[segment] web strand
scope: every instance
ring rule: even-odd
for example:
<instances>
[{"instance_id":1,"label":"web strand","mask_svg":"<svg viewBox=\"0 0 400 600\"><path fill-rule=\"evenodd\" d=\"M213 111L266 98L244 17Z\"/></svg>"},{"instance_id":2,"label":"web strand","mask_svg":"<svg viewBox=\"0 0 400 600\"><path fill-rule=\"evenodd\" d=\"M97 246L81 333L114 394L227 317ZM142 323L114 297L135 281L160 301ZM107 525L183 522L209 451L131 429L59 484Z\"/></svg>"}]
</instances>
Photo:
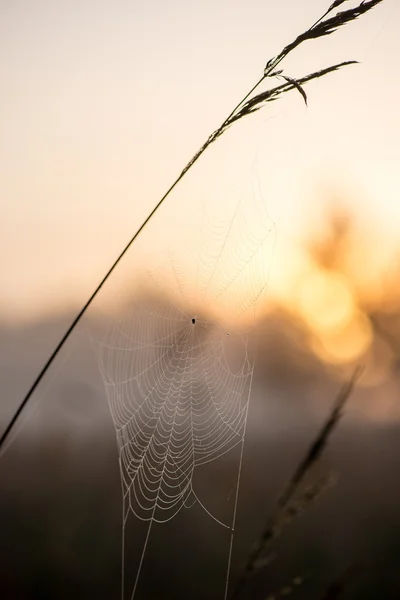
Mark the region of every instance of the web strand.
<instances>
[{"instance_id":1,"label":"web strand","mask_svg":"<svg viewBox=\"0 0 400 600\"><path fill-rule=\"evenodd\" d=\"M254 367L249 350L249 327L237 328L241 318L250 311L254 323L254 307L266 285L268 253L274 242L274 226L262 202L253 195L253 201L238 202L230 218L218 221L203 210L203 218L197 235L188 230L186 239L179 239L179 250L172 252L165 266L148 274L152 294L139 299L131 297L118 317L112 320L105 337L94 341L117 438L123 500L123 540L122 551L126 552L125 535L129 516L148 524L132 591L126 590L125 579L126 559L122 569L122 596L135 597L153 526L171 521L182 511L198 505L218 527L229 532L228 559L224 593L227 598L246 428ZM204 468L237 450L235 456L238 461L233 508L229 508L230 515L222 518L196 488L194 476L198 468ZM223 325L217 312L229 317Z\"/></svg>"}]
</instances>

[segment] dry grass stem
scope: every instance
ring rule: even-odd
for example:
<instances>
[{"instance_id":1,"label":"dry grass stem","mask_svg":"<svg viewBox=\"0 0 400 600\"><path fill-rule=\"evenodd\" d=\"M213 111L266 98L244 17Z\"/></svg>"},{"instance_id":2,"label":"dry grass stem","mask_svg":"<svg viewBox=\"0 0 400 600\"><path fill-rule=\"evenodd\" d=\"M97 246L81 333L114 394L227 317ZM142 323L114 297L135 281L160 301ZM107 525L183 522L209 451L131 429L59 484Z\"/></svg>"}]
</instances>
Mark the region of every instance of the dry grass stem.
<instances>
[{"instance_id":1,"label":"dry grass stem","mask_svg":"<svg viewBox=\"0 0 400 600\"><path fill-rule=\"evenodd\" d=\"M362 367L357 367L348 382L342 387L328 416L319 431L316 437L310 445L277 503L277 509L275 515L267 524L260 537L254 545L232 595L230 600L237 600L251 576L258 571L257 565L261 564L263 554L271 541L279 535L282 527L304 511L306 507L323 493L331 483L330 479L320 484L306 488L298 500L294 500L301 486L310 470L320 458L326 447L330 437L341 419L345 405L352 393L356 383L363 371Z\"/></svg>"}]
</instances>

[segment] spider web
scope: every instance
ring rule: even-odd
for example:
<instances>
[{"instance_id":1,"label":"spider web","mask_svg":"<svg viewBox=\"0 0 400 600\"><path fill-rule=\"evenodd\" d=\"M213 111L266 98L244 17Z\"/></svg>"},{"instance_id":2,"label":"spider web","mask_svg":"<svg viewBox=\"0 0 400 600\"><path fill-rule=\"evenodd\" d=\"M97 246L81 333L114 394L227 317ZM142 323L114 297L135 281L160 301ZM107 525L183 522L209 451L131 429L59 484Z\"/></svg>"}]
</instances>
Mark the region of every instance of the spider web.
<instances>
[{"instance_id":1,"label":"spider web","mask_svg":"<svg viewBox=\"0 0 400 600\"><path fill-rule=\"evenodd\" d=\"M146 291L129 298L120 315L114 319L103 339L95 341L102 376L116 433L123 499L123 556L126 525L129 515L149 524L132 591L125 597L124 582L125 564L122 568L122 597L134 599L153 523L169 522L181 511L197 504L221 527L228 530L228 563L224 598L227 598L231 557L245 433L255 360L249 348L250 333L249 316L254 320L256 302L262 298L268 278L270 245L274 243L274 225L258 195L253 193L251 201L238 203L229 218L221 219L204 209L200 228L186 232L185 241L179 235L178 248L170 250L168 260L161 266L148 273ZM194 475L199 467L218 460L239 446L239 459L234 507L227 521L218 517L196 490Z\"/></svg>"}]
</instances>

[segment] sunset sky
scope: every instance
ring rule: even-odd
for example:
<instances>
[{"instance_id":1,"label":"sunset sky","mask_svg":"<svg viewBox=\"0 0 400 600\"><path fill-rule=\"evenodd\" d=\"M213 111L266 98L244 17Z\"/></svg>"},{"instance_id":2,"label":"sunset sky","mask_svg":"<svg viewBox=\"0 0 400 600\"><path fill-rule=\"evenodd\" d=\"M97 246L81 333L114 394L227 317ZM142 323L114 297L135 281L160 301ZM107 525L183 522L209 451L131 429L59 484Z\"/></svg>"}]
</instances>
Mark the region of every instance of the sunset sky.
<instances>
[{"instance_id":1,"label":"sunset sky","mask_svg":"<svg viewBox=\"0 0 400 600\"><path fill-rule=\"evenodd\" d=\"M2 379L0 477L3 500L0 526L8 550L0 568L0 597L71 597L78 598L144 597L221 599L243 582L260 597L280 597L301 583L327 598L334 587L360 575L356 589L387 598L398 587L399 493L398 478L400 321L400 0L387 0L334 34L303 44L279 65L285 76L296 79L345 60L361 61L306 85L308 104L296 88L230 127L191 168L129 250L82 319L79 312L130 239L201 146L261 77L266 63L320 18L332 0L0 0L0 374ZM288 538L273 539L291 519L300 516ZM343 0L338 10L358 5L362 0ZM271 87L284 81L274 77Z\"/></svg>"},{"instance_id":2,"label":"sunset sky","mask_svg":"<svg viewBox=\"0 0 400 600\"><path fill-rule=\"evenodd\" d=\"M81 305L123 247L193 154L261 75L265 62L321 15L330 3L319 0L273 0L156 1L149 2L80 0L12 0L0 4L0 100L1 228L0 309L3 320L30 319L64 307ZM222 215L226 204L234 195L244 199L256 180L277 232L270 286L278 291L297 269L293 244L322 226L326 204L339 197L372 234L365 249L374 257L381 254L386 262L392 260L400 231L400 210L398 172L400 161L400 84L397 76L400 57L400 8L397 0L384 0L381 5L329 38L308 43L281 65L294 78L341 60L358 59L362 64L328 76L307 88L309 108L296 91L231 130L209 150L164 209L148 236L148 257L162 252L162 238L178 240L189 214L191 202L218 204Z\"/></svg>"}]
</instances>

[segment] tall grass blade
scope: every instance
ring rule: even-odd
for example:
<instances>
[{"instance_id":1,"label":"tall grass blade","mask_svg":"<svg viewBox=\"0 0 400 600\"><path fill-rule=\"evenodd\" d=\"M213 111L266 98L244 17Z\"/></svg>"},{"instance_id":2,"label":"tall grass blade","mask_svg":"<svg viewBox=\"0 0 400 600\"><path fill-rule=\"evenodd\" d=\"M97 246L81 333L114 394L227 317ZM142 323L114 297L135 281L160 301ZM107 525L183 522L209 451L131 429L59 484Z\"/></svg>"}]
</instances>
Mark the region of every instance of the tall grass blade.
<instances>
[{"instance_id":1,"label":"tall grass blade","mask_svg":"<svg viewBox=\"0 0 400 600\"><path fill-rule=\"evenodd\" d=\"M254 545L242 573L230 598L232 600L238 600L248 581L255 572L265 550L270 541L276 536L276 529L282 517L290 506L290 504L301 484L312 467L320 458L326 447L330 437L337 426L343 414L344 408L353 391L357 381L363 372L363 368L357 367L349 381L345 383L339 393L327 418L320 429L317 435L308 448L304 456L299 463L291 479L278 500L275 515L268 522L260 537ZM312 495L307 501L313 500L315 492L311 491Z\"/></svg>"},{"instance_id":2,"label":"tall grass blade","mask_svg":"<svg viewBox=\"0 0 400 600\"><path fill-rule=\"evenodd\" d=\"M265 92L246 104L247 100L261 83L265 79L276 75L276 68L288 54L305 41L329 35L344 25L354 20L382 2L384 0L364 0L357 6L346 11L342 11L329 18L325 19L331 12L346 0L334 2L324 14L306 31L285 47L278 55L267 62L263 75L237 105L215 132L210 135L206 141L184 168L138 229L112 265L86 302L62 337L39 373L5 429L0 439L0 451L22 412L65 343L99 292L122 259L157 211L183 177L196 162L207 148L234 122L258 109L266 102L277 99L281 94L294 89L298 90L306 83L314 79L319 78L348 64L352 64L355 61L348 61L319 71L295 81L287 81L282 85Z\"/></svg>"}]
</instances>

